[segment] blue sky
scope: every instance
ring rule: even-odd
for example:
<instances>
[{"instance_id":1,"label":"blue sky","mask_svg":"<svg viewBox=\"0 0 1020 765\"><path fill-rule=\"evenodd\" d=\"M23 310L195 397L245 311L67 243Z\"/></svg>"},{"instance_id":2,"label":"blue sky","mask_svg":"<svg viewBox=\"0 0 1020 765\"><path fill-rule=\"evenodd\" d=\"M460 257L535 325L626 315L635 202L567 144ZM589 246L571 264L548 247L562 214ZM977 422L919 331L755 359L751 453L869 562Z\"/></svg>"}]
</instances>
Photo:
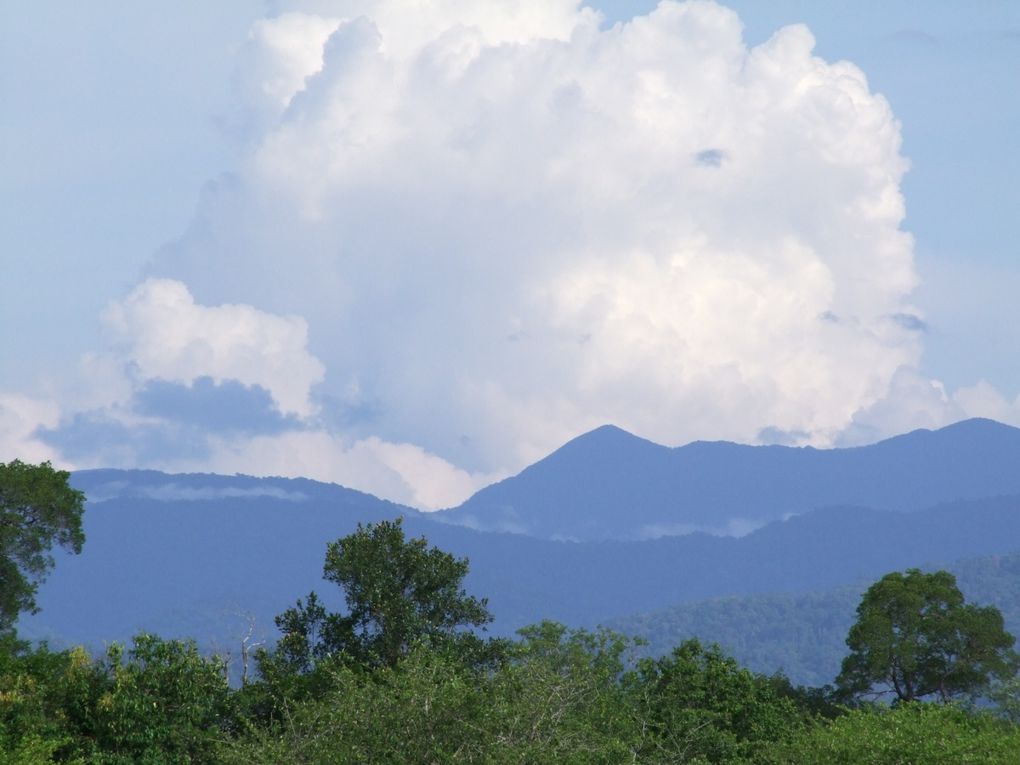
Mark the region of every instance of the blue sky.
<instances>
[{"instance_id":1,"label":"blue sky","mask_svg":"<svg viewBox=\"0 0 1020 765\"><path fill-rule=\"evenodd\" d=\"M856 443L977 414L1020 423L1020 330L1015 297L1020 287L1020 151L1020 6L1013 2L729 3L736 17L707 4L654 9L653 3L602 2L600 24L568 2L437 3L414 19L392 2L181 2L159 16L138 3L6 4L0 10L1 251L7 291L0 308L0 460L20 456L82 467L109 464L307 475L335 480L422 506L444 505L607 419L664 444L707 438L828 445Z\"/></svg>"}]
</instances>

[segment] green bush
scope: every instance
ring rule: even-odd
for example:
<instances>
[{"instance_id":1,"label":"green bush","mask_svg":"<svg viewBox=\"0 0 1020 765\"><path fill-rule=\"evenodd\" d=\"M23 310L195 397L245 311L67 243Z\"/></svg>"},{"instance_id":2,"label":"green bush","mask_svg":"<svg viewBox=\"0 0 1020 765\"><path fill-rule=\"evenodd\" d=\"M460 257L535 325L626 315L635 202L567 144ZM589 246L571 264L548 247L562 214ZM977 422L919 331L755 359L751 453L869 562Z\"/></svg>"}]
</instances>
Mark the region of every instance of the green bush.
<instances>
[{"instance_id":1,"label":"green bush","mask_svg":"<svg viewBox=\"0 0 1020 765\"><path fill-rule=\"evenodd\" d=\"M855 710L832 721L804 729L789 741L773 745L759 761L773 765L1016 765L1020 760L1020 728L986 714L969 712L953 705L910 703L888 709L868 708Z\"/></svg>"}]
</instances>

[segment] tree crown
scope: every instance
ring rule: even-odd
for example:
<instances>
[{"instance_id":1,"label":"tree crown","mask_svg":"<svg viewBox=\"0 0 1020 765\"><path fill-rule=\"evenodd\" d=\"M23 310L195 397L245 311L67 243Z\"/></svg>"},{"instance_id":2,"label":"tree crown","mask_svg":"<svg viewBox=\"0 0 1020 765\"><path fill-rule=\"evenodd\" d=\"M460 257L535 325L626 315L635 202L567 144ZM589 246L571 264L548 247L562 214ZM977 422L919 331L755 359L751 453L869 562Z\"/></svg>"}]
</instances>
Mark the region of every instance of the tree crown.
<instances>
[{"instance_id":1,"label":"tree crown","mask_svg":"<svg viewBox=\"0 0 1020 765\"><path fill-rule=\"evenodd\" d=\"M899 701L910 701L936 695L943 701L981 689L993 678L1006 678L1017 672L1018 657L1013 649L1014 637L1004 629L1002 614L993 606L981 607L966 603L953 575L945 571L925 573L916 568L888 574L866 591L857 610L858 618L846 638L850 653L844 660L837 684L842 691L851 695L894 693Z\"/></svg>"},{"instance_id":2,"label":"tree crown","mask_svg":"<svg viewBox=\"0 0 1020 765\"><path fill-rule=\"evenodd\" d=\"M33 465L15 460L9 463L0 463L0 631L10 630L21 611L35 612L36 606L35 595L38 587L55 563L51 551L54 544L79 554L84 540L82 523L85 495L69 485L70 473L53 469L49 462Z\"/></svg>"},{"instance_id":3,"label":"tree crown","mask_svg":"<svg viewBox=\"0 0 1020 765\"><path fill-rule=\"evenodd\" d=\"M277 625L285 634L280 646L290 663L305 671L315 660L342 653L369 665L393 665L410 651L415 643L424 641L443 642L459 636L462 628L483 626L492 620L485 600L469 596L462 587L468 571L468 561L429 545L423 537L406 540L401 519L358 526L357 531L328 545L324 567L324 578L339 585L346 598L347 614L329 613L314 593L277 618Z\"/></svg>"}]
</instances>

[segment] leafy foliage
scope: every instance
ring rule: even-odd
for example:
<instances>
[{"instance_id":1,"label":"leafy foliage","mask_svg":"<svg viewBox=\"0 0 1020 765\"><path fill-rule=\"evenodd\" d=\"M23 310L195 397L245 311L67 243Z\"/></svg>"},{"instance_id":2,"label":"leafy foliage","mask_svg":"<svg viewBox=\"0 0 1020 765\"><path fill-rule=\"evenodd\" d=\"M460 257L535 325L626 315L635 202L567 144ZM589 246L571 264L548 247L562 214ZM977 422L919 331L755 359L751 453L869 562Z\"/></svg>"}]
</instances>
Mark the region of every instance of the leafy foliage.
<instances>
[{"instance_id":1,"label":"leafy foliage","mask_svg":"<svg viewBox=\"0 0 1020 765\"><path fill-rule=\"evenodd\" d=\"M935 705L916 703L900 704L892 709L868 707L850 712L832 721L804 728L794 734L791 740L774 744L757 761L771 765L954 765L1015 765L1020 751L1020 729L984 714L968 712L951 705Z\"/></svg>"},{"instance_id":2,"label":"leafy foliage","mask_svg":"<svg viewBox=\"0 0 1020 765\"><path fill-rule=\"evenodd\" d=\"M606 631L570 630L551 621L520 630L520 639L510 652L509 659L491 678L488 684L489 715L486 724L486 737L492 744L497 762L572 763L612 763L630 760L642 744L642 735L636 707L625 683L625 659L632 643L619 635Z\"/></svg>"},{"instance_id":3,"label":"leafy foliage","mask_svg":"<svg viewBox=\"0 0 1020 765\"><path fill-rule=\"evenodd\" d=\"M844 661L837 683L842 691L856 695L893 692L900 701L911 701L936 694L943 700L982 689L993 678L1005 679L1015 674L1020 659L1013 650L1014 637L1004 630L1002 615L996 608L966 604L953 575L945 570L927 574L913 568L905 573L891 572L867 590L858 609L858 619L846 639L851 652Z\"/></svg>"},{"instance_id":4,"label":"leafy foliage","mask_svg":"<svg viewBox=\"0 0 1020 765\"><path fill-rule=\"evenodd\" d=\"M127 765L134 763L169 765L210 761L227 704L228 688L219 661L200 657L194 643L163 640L152 635L138 635L129 651L115 643L102 659L93 659L81 648L52 653L45 646L32 650L9 639L0 652L0 750L21 754L25 762L79 762L94 765Z\"/></svg>"},{"instance_id":5,"label":"leafy foliage","mask_svg":"<svg viewBox=\"0 0 1020 765\"><path fill-rule=\"evenodd\" d=\"M11 463L0 463L0 631L10 630L21 611L36 611L35 594L40 583L55 563L50 551L55 544L76 553L80 552L84 539L81 522L85 499L84 493L69 487L69 472L54 470L48 462L33 466L14 459Z\"/></svg>"},{"instance_id":6,"label":"leafy foliage","mask_svg":"<svg viewBox=\"0 0 1020 765\"><path fill-rule=\"evenodd\" d=\"M812 718L806 707L771 679L744 670L718 650L690 641L665 660L632 663L633 642L610 631L571 630L550 621L523 629L498 662L486 668L449 651L421 645L393 665L366 671L356 666L335 666L328 672L329 686L291 706L274 724L258 726L226 747L224 758L231 763L424 762L553 763L686 762L715 763L748 763L762 746L787 738Z\"/></svg>"},{"instance_id":7,"label":"leafy foliage","mask_svg":"<svg viewBox=\"0 0 1020 765\"><path fill-rule=\"evenodd\" d=\"M798 728L805 716L790 696L782 694L774 683L739 666L716 646L705 648L695 639L676 647L669 656L656 660L643 660L639 666L635 686L641 700L641 719L655 731L655 754L665 754L668 761L732 762L750 760L764 743L782 738Z\"/></svg>"},{"instance_id":8,"label":"leafy foliage","mask_svg":"<svg viewBox=\"0 0 1020 765\"><path fill-rule=\"evenodd\" d=\"M194 643L164 640L152 635L142 634L135 638L133 646L126 653L120 645L111 646L104 661L95 666L100 691L93 714L97 739L101 748L115 753L104 758L104 762L125 764L134 762L189 763L209 758L226 705L228 689L222 666L218 660L201 658Z\"/></svg>"},{"instance_id":9,"label":"leafy foliage","mask_svg":"<svg viewBox=\"0 0 1020 765\"><path fill-rule=\"evenodd\" d=\"M419 642L441 642L457 639L463 627L480 627L493 620L485 602L468 595L461 586L468 570L468 561L429 546L423 537L406 540L400 519L359 526L356 532L328 544L323 577L339 585L345 594L348 614L327 613L314 593L276 619L284 637L280 644L283 657L296 669L306 672L316 660L343 653L369 666L393 666Z\"/></svg>"},{"instance_id":10,"label":"leafy foliage","mask_svg":"<svg viewBox=\"0 0 1020 765\"><path fill-rule=\"evenodd\" d=\"M328 682L320 683L317 693L297 703L288 702L285 713L271 723L251 725L244 734L226 743L220 752L221 762L243 764L370 762L390 763L411 762L474 762L480 737L476 721L484 713L485 701L472 675L459 663L443 655L423 650L410 652L396 667L378 667L369 674L356 667L337 665L325 673Z\"/></svg>"},{"instance_id":11,"label":"leafy foliage","mask_svg":"<svg viewBox=\"0 0 1020 765\"><path fill-rule=\"evenodd\" d=\"M330 545L324 573L345 592L348 611L331 614L314 593L278 618L284 635L275 650L260 654L258 678L230 690L221 661L200 656L195 644L140 634L129 648L114 644L98 659L80 648L58 652L0 636L0 765L122 765L247 764L418 763L485 763L489 765L608 765L626 762L744 765L1012 763L1020 746L1016 678L1006 677L1013 655L987 636L1003 632L993 610L966 606L950 574L894 573L872 587L860 608L865 617L874 609L890 618L905 615L892 631L921 673L940 671L940 690L968 687L984 672L1002 678L990 695L999 706L991 711L906 702L891 707L837 708L823 689L795 688L784 676L765 676L746 669L717 646L687 639L662 658L638 658L636 642L610 630L576 630L548 621L519 630L517 640L482 640L468 629L488 622L486 602L468 596L461 587L468 565L418 539L406 540L399 522L366 526ZM888 581L904 584L913 598L890 598Z\"/></svg>"}]
</instances>

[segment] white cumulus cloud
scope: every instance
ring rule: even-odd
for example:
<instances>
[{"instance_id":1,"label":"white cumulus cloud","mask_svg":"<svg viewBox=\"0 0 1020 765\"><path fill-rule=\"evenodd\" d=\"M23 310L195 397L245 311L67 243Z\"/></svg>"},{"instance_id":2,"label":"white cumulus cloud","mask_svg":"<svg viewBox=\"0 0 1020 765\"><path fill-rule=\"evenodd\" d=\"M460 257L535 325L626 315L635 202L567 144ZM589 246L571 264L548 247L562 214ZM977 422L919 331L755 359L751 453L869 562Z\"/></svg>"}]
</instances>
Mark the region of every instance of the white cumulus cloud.
<instances>
[{"instance_id":1,"label":"white cumulus cloud","mask_svg":"<svg viewBox=\"0 0 1020 765\"><path fill-rule=\"evenodd\" d=\"M764 429L798 434L794 441L826 444L887 393L896 370L919 362L922 338L911 297L915 279L911 236L900 229L904 214L900 127L888 104L854 64L821 60L806 27L787 27L756 48L745 44L738 15L712 2L664 3L648 15L608 29L576 2L339 2L285 3L285 14L259 22L249 43L260 83L282 83L278 117L266 123L238 172L207 190L193 227L150 266L153 274L181 279L215 302L248 302L279 314L301 313L313 329L310 350L327 365L323 391L370 415L351 424L352 436L418 445L472 471L515 469L586 428L609 421L668 444L700 437L752 440Z\"/></svg>"},{"instance_id":2,"label":"white cumulus cloud","mask_svg":"<svg viewBox=\"0 0 1020 765\"><path fill-rule=\"evenodd\" d=\"M237 167L207 185L190 228L152 259L146 279L102 316L110 346L86 357L80 369L95 383L60 412L32 398L0 405L0 443L84 451L100 436L121 462L169 469L307 476L334 481L426 509L456 504L489 480L518 470L581 432L608 422L668 445L703 438L827 445L858 443L979 413L1020 422L1019 408L985 383L953 393L918 373L926 323L912 297L916 282L912 237L905 231L900 124L855 64L820 59L808 28L792 25L750 48L736 14L714 2L662 2L652 13L609 28L576 0L430 0L280 0L239 47L237 80L246 152ZM262 429L231 426L246 411L261 416ZM202 421L203 407L222 407L219 430ZM262 412L268 394L279 417Z\"/></svg>"},{"instance_id":3,"label":"white cumulus cloud","mask_svg":"<svg viewBox=\"0 0 1020 765\"><path fill-rule=\"evenodd\" d=\"M189 384L199 377L210 377L217 381L229 379L266 388L281 412L306 416L314 411L310 390L324 378L324 366L306 350L308 325L300 316L279 316L240 304L204 306L195 302L186 285L170 279L147 279L123 299L112 303L103 314L103 323L114 345L127 359L141 377Z\"/></svg>"},{"instance_id":4,"label":"white cumulus cloud","mask_svg":"<svg viewBox=\"0 0 1020 765\"><path fill-rule=\"evenodd\" d=\"M32 463L50 460L57 462L62 467L67 467L67 462L61 459L58 451L37 437L37 432L40 428L53 427L60 421L60 407L55 401L31 397L18 394L0 392L0 462L9 462L17 459Z\"/></svg>"},{"instance_id":5,"label":"white cumulus cloud","mask_svg":"<svg viewBox=\"0 0 1020 765\"><path fill-rule=\"evenodd\" d=\"M85 355L78 366L81 378L63 398L68 404L61 409L52 398L0 394L0 459L52 460L76 467L144 467L176 472L242 473L304 477L339 483L426 510L455 506L499 475L469 473L418 446L374 437L356 439L329 425L313 390L323 379L323 365L307 350L308 326L302 317L277 315L243 304L202 305L196 302L185 284L170 279L148 279L121 299L112 302L102 316L108 347Z\"/></svg>"}]
</instances>

